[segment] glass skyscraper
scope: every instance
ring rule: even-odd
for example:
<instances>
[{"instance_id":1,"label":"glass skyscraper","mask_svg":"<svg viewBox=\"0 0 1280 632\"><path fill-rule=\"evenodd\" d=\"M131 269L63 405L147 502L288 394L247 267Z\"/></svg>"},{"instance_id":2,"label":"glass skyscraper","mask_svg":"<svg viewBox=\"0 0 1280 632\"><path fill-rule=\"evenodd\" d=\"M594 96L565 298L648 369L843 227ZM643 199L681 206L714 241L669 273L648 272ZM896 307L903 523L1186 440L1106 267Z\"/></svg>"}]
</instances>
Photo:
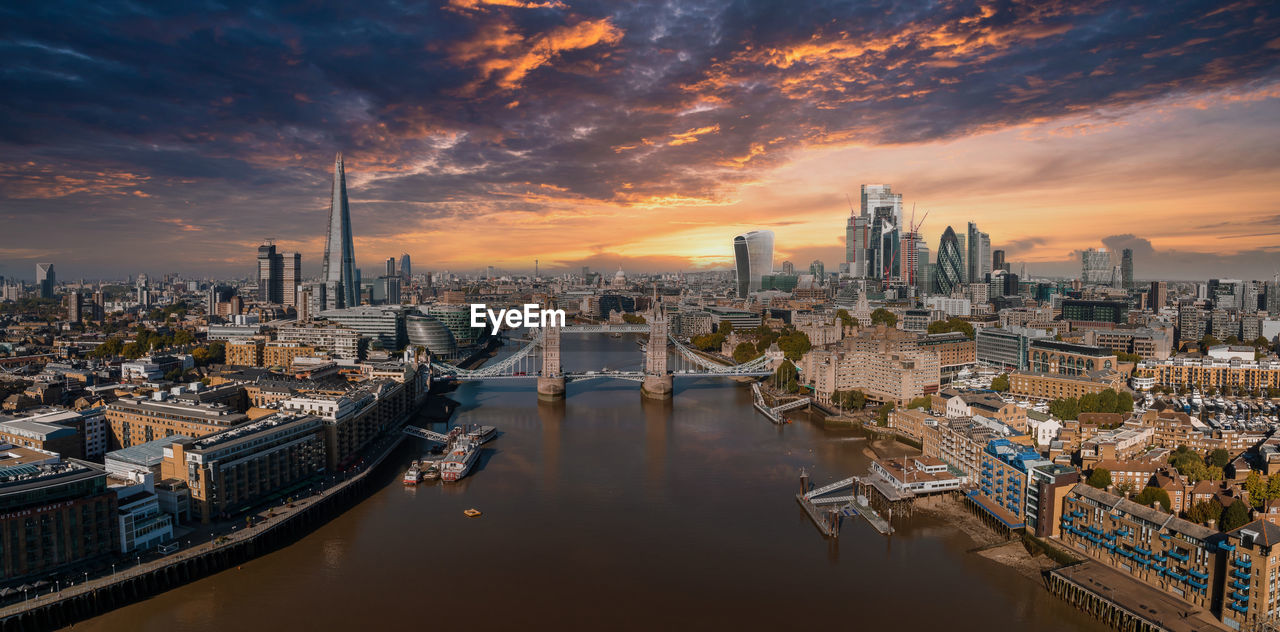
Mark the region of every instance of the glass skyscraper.
<instances>
[{"instance_id":1,"label":"glass skyscraper","mask_svg":"<svg viewBox=\"0 0 1280 632\"><path fill-rule=\"evenodd\" d=\"M335 160L328 231L325 249L323 278L328 287L330 308L352 307L358 305L358 280L356 276L353 241L349 208L345 180L345 174L342 154L337 153Z\"/></svg>"},{"instance_id":2,"label":"glass skyscraper","mask_svg":"<svg viewBox=\"0 0 1280 632\"><path fill-rule=\"evenodd\" d=\"M1098 249L1091 248L1083 251L1081 255L1082 263L1082 271L1081 280L1084 284L1109 285L1111 281L1113 266L1111 262L1111 253L1104 248Z\"/></svg>"},{"instance_id":3,"label":"glass skyscraper","mask_svg":"<svg viewBox=\"0 0 1280 632\"><path fill-rule=\"evenodd\" d=\"M964 261L959 240L953 228L948 226L940 241L936 268L935 273L938 292L943 295L950 295L952 291L964 283Z\"/></svg>"},{"instance_id":4,"label":"glass skyscraper","mask_svg":"<svg viewBox=\"0 0 1280 632\"><path fill-rule=\"evenodd\" d=\"M735 237L733 241L737 282L738 296L744 298L751 292L761 290L761 279L763 275L772 273L772 261L774 234L770 231L751 231Z\"/></svg>"}]
</instances>

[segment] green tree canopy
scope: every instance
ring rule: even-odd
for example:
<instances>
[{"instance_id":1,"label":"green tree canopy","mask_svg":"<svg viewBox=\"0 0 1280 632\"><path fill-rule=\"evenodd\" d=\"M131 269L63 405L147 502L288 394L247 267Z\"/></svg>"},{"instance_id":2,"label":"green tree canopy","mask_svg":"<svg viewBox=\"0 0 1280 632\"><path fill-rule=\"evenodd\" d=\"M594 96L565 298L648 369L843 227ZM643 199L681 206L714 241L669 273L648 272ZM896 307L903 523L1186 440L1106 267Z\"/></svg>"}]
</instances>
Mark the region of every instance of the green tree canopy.
<instances>
[{"instance_id":1,"label":"green tree canopy","mask_svg":"<svg viewBox=\"0 0 1280 632\"><path fill-rule=\"evenodd\" d=\"M1142 490L1135 499L1135 502L1147 506L1153 506L1158 502L1162 507L1163 511L1171 511L1172 503L1168 492L1160 487L1148 486Z\"/></svg>"},{"instance_id":2,"label":"green tree canopy","mask_svg":"<svg viewBox=\"0 0 1280 632\"><path fill-rule=\"evenodd\" d=\"M971 323L956 317L952 317L945 321L937 321L930 323L927 330L929 334L934 334L954 332L958 331L963 333L970 339L974 339L975 335L975 331Z\"/></svg>"},{"instance_id":3,"label":"green tree canopy","mask_svg":"<svg viewBox=\"0 0 1280 632\"><path fill-rule=\"evenodd\" d=\"M1245 525L1249 522L1249 510L1243 502L1237 499L1224 511L1221 520L1221 529L1224 531L1230 531Z\"/></svg>"},{"instance_id":4,"label":"green tree canopy","mask_svg":"<svg viewBox=\"0 0 1280 632\"><path fill-rule=\"evenodd\" d=\"M1094 468L1091 472L1086 481L1088 485L1100 489L1105 489L1111 485L1112 480L1110 471L1104 468Z\"/></svg>"},{"instance_id":5,"label":"green tree canopy","mask_svg":"<svg viewBox=\"0 0 1280 632\"><path fill-rule=\"evenodd\" d=\"M744 341L739 343L735 348L733 352L733 359L739 363L743 363L755 358L757 353L755 345L749 342Z\"/></svg>"},{"instance_id":6,"label":"green tree canopy","mask_svg":"<svg viewBox=\"0 0 1280 632\"><path fill-rule=\"evenodd\" d=\"M1197 503L1188 510L1188 518L1192 521L1198 523L1206 523L1211 520L1216 522L1220 520L1223 512L1221 504L1216 501L1209 500Z\"/></svg>"},{"instance_id":7,"label":"green tree canopy","mask_svg":"<svg viewBox=\"0 0 1280 632\"><path fill-rule=\"evenodd\" d=\"M991 389L997 392L1006 392L1010 390L1010 384L1008 374L1001 374L992 380Z\"/></svg>"},{"instance_id":8,"label":"green tree canopy","mask_svg":"<svg viewBox=\"0 0 1280 632\"><path fill-rule=\"evenodd\" d=\"M872 325L877 325L882 324L888 327L895 327L898 319L896 314L884 308L878 308L871 313L871 321Z\"/></svg>"},{"instance_id":9,"label":"green tree canopy","mask_svg":"<svg viewBox=\"0 0 1280 632\"><path fill-rule=\"evenodd\" d=\"M842 308L837 310L836 314L844 327L851 327L856 325L857 321L851 316L847 310Z\"/></svg>"}]
</instances>

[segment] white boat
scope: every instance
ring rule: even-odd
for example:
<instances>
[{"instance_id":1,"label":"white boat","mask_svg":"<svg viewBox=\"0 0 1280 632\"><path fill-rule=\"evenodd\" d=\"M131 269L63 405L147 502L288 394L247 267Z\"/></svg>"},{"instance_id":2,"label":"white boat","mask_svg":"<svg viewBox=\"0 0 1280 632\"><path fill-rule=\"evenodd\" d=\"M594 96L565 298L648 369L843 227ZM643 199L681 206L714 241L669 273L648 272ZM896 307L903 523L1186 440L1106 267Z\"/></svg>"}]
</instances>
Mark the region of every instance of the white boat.
<instances>
[{"instance_id":1,"label":"white boat","mask_svg":"<svg viewBox=\"0 0 1280 632\"><path fill-rule=\"evenodd\" d=\"M420 461L414 460L404 475L403 479L404 485L417 485L421 477L421 472L419 462Z\"/></svg>"},{"instance_id":2,"label":"white boat","mask_svg":"<svg viewBox=\"0 0 1280 632\"><path fill-rule=\"evenodd\" d=\"M445 482L456 482L468 474L478 457L479 447L469 436L459 435L454 440L440 466L441 479Z\"/></svg>"},{"instance_id":3,"label":"white boat","mask_svg":"<svg viewBox=\"0 0 1280 632\"><path fill-rule=\"evenodd\" d=\"M467 435L477 446L488 442L497 436L497 427L484 425L486 426L474 426L468 429Z\"/></svg>"}]
</instances>

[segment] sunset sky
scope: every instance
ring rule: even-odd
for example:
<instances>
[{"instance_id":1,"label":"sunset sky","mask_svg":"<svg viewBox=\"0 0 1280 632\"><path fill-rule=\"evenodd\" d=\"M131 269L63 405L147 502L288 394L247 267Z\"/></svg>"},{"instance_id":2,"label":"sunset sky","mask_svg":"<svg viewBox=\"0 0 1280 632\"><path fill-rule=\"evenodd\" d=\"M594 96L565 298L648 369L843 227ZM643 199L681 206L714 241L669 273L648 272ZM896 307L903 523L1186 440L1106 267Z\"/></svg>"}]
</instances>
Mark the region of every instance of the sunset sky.
<instances>
[{"instance_id":1,"label":"sunset sky","mask_svg":"<svg viewBox=\"0 0 1280 632\"><path fill-rule=\"evenodd\" d=\"M375 271L386 257L410 252L417 270L472 272L489 265L512 271L578 268L643 272L726 268L734 234L764 227L776 232L775 264L821 259L831 271L844 259L844 225L861 183L890 183L914 210L933 251L944 228L974 220L1009 257L1034 273L1079 274L1078 249L1134 247L1136 278L1270 277L1280 271L1280 2L888 2L457 0L418 7L415 3L279 3L270 8L236 4L100 2L30 2L0 10L0 275L31 279L36 261L53 261L61 279L113 277L142 272L249 277L261 238L302 253L306 275L319 274L334 153L345 155L358 266Z\"/></svg>"}]
</instances>

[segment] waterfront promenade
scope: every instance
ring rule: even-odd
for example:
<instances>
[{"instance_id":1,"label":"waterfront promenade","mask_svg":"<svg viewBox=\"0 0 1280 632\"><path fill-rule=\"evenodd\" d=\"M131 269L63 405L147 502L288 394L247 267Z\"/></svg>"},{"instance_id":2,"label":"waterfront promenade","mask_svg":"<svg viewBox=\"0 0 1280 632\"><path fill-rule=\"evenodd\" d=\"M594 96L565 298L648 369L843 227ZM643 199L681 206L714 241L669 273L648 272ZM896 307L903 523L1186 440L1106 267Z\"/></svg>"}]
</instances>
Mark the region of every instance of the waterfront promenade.
<instances>
[{"instance_id":1,"label":"waterfront promenade","mask_svg":"<svg viewBox=\"0 0 1280 632\"><path fill-rule=\"evenodd\" d=\"M0 609L0 632L46 630L64 626L248 561L297 539L359 501L369 492L384 462L407 437L399 430L416 414L416 409L404 414L367 450L368 460L360 465L322 480L310 495L277 505L261 507L246 515L244 525L223 523L201 530L197 537L182 538L193 543L174 553L145 561L141 554L131 566L126 562L113 565L114 572L73 584L47 586L23 600Z\"/></svg>"}]
</instances>

